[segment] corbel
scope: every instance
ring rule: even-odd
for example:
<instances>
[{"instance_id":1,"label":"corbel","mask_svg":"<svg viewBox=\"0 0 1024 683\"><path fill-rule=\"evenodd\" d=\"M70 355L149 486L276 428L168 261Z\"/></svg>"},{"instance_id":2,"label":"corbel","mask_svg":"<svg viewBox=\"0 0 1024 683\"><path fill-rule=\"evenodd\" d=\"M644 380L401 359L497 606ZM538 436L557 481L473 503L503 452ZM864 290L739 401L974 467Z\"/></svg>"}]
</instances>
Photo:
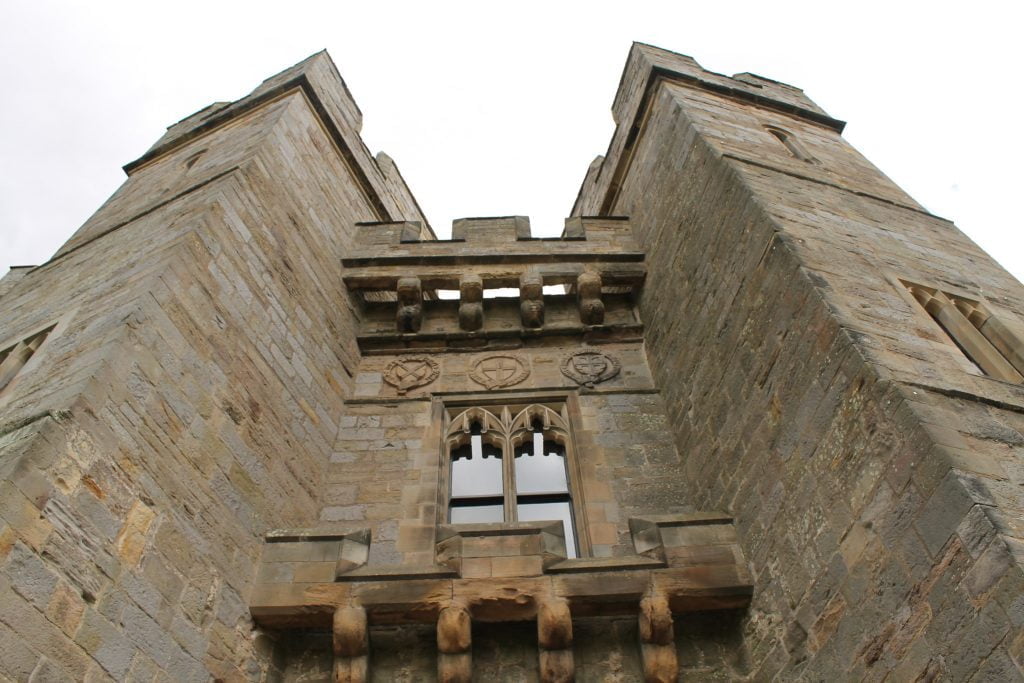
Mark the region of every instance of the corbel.
<instances>
[{"instance_id":1,"label":"corbel","mask_svg":"<svg viewBox=\"0 0 1024 683\"><path fill-rule=\"evenodd\" d=\"M521 319L523 327L536 329L542 327L544 322L543 280L539 273L529 270L521 274L519 283Z\"/></svg>"},{"instance_id":2,"label":"corbel","mask_svg":"<svg viewBox=\"0 0 1024 683\"><path fill-rule=\"evenodd\" d=\"M368 625L366 610L362 606L353 605L336 608L333 618L334 683L366 683L369 679L369 648Z\"/></svg>"},{"instance_id":3,"label":"corbel","mask_svg":"<svg viewBox=\"0 0 1024 683\"><path fill-rule=\"evenodd\" d=\"M599 274L590 270L582 272L577 278L576 288L578 308L581 322L585 325L601 325L604 321L605 308L601 296L602 282Z\"/></svg>"},{"instance_id":4,"label":"corbel","mask_svg":"<svg viewBox=\"0 0 1024 683\"><path fill-rule=\"evenodd\" d=\"M470 613L463 605L452 604L440 611L437 622L438 680L442 683L470 683L472 675L472 656L471 652L472 642L471 636L472 624Z\"/></svg>"},{"instance_id":5,"label":"corbel","mask_svg":"<svg viewBox=\"0 0 1024 683\"><path fill-rule=\"evenodd\" d=\"M678 664L675 646L673 618L668 601L663 595L649 595L641 600L638 621L644 678L647 683L670 683L676 681L678 676Z\"/></svg>"},{"instance_id":6,"label":"corbel","mask_svg":"<svg viewBox=\"0 0 1024 683\"><path fill-rule=\"evenodd\" d=\"M402 333L410 332L414 333L420 330L422 322L422 289L420 280L416 277L403 277L398 280L396 288L398 302L396 314L397 332Z\"/></svg>"},{"instance_id":7,"label":"corbel","mask_svg":"<svg viewBox=\"0 0 1024 683\"><path fill-rule=\"evenodd\" d=\"M473 331L481 329L483 325L483 281L478 275L466 274L461 277L459 285L460 295L460 301L458 314L460 329L467 331Z\"/></svg>"},{"instance_id":8,"label":"corbel","mask_svg":"<svg viewBox=\"0 0 1024 683\"><path fill-rule=\"evenodd\" d=\"M543 599L538 606L537 618L540 679L543 683L565 683L574 680L573 632L571 614L568 602L563 598L552 598Z\"/></svg>"}]
</instances>

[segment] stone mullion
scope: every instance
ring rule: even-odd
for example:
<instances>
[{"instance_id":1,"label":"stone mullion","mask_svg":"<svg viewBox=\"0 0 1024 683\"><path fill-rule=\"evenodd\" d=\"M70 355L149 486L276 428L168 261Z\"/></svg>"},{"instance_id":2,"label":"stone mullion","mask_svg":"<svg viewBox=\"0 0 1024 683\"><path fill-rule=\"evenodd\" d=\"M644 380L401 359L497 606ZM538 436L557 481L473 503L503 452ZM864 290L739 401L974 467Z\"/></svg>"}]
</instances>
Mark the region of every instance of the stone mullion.
<instances>
[{"instance_id":1,"label":"stone mullion","mask_svg":"<svg viewBox=\"0 0 1024 683\"><path fill-rule=\"evenodd\" d=\"M507 434L502 434L502 453L504 484L505 518L507 522L514 522L518 521L516 501L517 496L515 483L514 450L511 444L511 437Z\"/></svg>"},{"instance_id":2,"label":"stone mullion","mask_svg":"<svg viewBox=\"0 0 1024 683\"><path fill-rule=\"evenodd\" d=\"M573 424L574 419L577 425L581 425L582 419L577 396L570 396L566 403L565 413L561 416L565 423L564 443L569 493L573 516L578 553L582 557L591 556L592 546L590 536L590 520L586 507L585 486L587 474L584 470L584 465L579 459L576 436ZM594 470L591 464L590 473ZM581 434L588 434L585 430Z\"/></svg>"}]
</instances>

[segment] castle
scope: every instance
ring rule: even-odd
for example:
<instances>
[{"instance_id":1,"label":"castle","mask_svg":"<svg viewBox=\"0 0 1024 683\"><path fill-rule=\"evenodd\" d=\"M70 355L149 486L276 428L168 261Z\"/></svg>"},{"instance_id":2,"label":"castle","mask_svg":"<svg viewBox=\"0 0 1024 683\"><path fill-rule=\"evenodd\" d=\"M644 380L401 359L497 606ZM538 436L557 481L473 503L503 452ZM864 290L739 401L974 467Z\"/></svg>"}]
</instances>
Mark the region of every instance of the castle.
<instances>
[{"instance_id":1,"label":"castle","mask_svg":"<svg viewBox=\"0 0 1024 683\"><path fill-rule=\"evenodd\" d=\"M796 88L748 73L725 77L671 51L634 44L611 109L617 127L605 154L590 165L560 238L536 238L525 216L459 219L449 240L437 239L391 158L370 155L360 138L361 114L327 53L320 53L269 79L239 101L216 103L173 125L127 172L123 186L44 265L12 268L0 283L0 673L13 680L559 681L784 680L1021 680L1024 673L1024 288L948 221L930 214L843 140L843 126Z\"/></svg>"}]
</instances>

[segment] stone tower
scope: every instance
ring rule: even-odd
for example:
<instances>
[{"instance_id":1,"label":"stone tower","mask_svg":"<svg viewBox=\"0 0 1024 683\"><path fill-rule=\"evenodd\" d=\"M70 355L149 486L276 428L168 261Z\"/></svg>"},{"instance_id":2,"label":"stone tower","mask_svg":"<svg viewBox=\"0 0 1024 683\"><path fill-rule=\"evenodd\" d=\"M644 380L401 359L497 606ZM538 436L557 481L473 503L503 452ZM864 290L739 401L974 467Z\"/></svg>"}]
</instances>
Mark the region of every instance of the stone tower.
<instances>
[{"instance_id":1,"label":"stone tower","mask_svg":"<svg viewBox=\"0 0 1024 683\"><path fill-rule=\"evenodd\" d=\"M391 159L370 155L359 137L361 113L325 52L272 77L239 101L212 105L172 126L127 172L127 181L46 264L10 270L0 286L0 675L16 680L676 680L1020 680L1024 657L1024 288L947 221L928 213L842 140L842 126L796 88L747 73L725 78L676 53L635 44L612 107L617 127L606 154L591 164L560 238L535 238L525 216L456 220L450 240L437 240Z\"/></svg>"}]
</instances>

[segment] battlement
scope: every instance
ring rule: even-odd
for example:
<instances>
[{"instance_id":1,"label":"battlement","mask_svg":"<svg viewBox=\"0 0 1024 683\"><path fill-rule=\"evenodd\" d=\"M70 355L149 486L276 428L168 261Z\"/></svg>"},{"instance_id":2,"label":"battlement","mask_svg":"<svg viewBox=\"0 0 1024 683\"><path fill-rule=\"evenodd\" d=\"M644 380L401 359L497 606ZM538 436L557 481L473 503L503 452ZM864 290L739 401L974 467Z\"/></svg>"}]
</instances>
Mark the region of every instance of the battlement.
<instances>
[{"instance_id":1,"label":"battlement","mask_svg":"<svg viewBox=\"0 0 1024 683\"><path fill-rule=\"evenodd\" d=\"M342 260L345 284L351 290L393 290L401 278L418 277L424 289L458 289L460 281L468 274L478 275L484 281L484 288L518 287L521 276L528 270L537 274L545 285L573 285L577 276L586 270L596 271L608 285L636 286L643 280L643 254L633 238L629 220L622 217L568 218L563 236L555 238L535 238L530 235L529 220L523 217L489 219L477 218L456 220L453 233L460 236L450 240L420 240L419 224L413 222L357 223L355 247Z\"/></svg>"},{"instance_id":2,"label":"battlement","mask_svg":"<svg viewBox=\"0 0 1024 683\"><path fill-rule=\"evenodd\" d=\"M566 219L562 237L533 238L527 216L458 219L454 222L452 240L422 240L418 222L357 223L354 248L342 261L346 288L362 294L364 316L359 337L361 347L400 348L413 344L440 342L439 348L453 341L527 335L531 337L558 334L635 334L639 331L631 300L645 279L644 255L634 240L628 217L577 217ZM484 311L483 291L517 287L520 299L489 300ZM436 290L458 291L458 300L437 300ZM561 284L569 294L546 295L543 288Z\"/></svg>"},{"instance_id":3,"label":"battlement","mask_svg":"<svg viewBox=\"0 0 1024 683\"><path fill-rule=\"evenodd\" d=\"M615 122L619 127L636 120L636 111L648 94L650 87L659 77L726 94L736 99L747 100L766 107L785 111L840 130L845 123L833 119L797 87L750 73L738 73L731 77L707 70L691 57L642 43L634 43L629 55L612 109Z\"/></svg>"},{"instance_id":4,"label":"battlement","mask_svg":"<svg viewBox=\"0 0 1024 683\"><path fill-rule=\"evenodd\" d=\"M377 221L355 223L355 246L349 258L366 258L378 255L380 247L389 247L388 254L432 254L451 249L445 246L431 246L465 243L474 247L493 245L500 248L502 254L507 253L510 242L537 243L536 248L517 244L516 249L528 249L540 253L559 243L585 241L588 245L635 251L636 245L628 218L619 216L578 216L566 218L562 235L558 237L536 237L532 235L530 221L526 216L460 218L453 221L451 240L439 240L425 234L420 221L405 221L387 222ZM391 246L411 244L425 245L416 247L401 247L397 253Z\"/></svg>"}]
</instances>

